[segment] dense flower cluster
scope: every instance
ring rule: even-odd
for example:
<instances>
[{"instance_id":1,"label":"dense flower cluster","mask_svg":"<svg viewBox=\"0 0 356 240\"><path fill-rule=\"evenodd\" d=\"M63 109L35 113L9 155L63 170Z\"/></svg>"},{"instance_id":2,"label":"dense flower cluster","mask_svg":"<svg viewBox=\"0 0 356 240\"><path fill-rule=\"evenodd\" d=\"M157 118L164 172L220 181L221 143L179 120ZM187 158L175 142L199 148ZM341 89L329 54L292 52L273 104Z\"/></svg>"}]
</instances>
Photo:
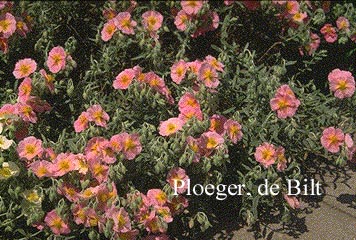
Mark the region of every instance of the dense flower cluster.
<instances>
[{"instance_id":1,"label":"dense flower cluster","mask_svg":"<svg viewBox=\"0 0 356 240\"><path fill-rule=\"evenodd\" d=\"M22 37L26 37L27 33L31 30L31 21L32 23L31 17L24 13L20 16L15 15L13 12L13 8L14 2L10 1L1 1L0 4L0 49L3 53L7 53L9 49L9 41L13 36L18 35Z\"/></svg>"},{"instance_id":2,"label":"dense flower cluster","mask_svg":"<svg viewBox=\"0 0 356 240\"><path fill-rule=\"evenodd\" d=\"M236 203L243 220L250 224L256 222L262 213L271 211L270 206L275 205L283 216L300 207L301 197L285 195L283 180L302 177L301 167L310 155L336 160L338 164L356 161L356 134L353 110L355 106L355 90L354 69L341 63L321 70L324 75L319 86L313 75L304 74L324 56L317 51L322 48L355 40L355 17L338 4L332 16L330 3L314 1L219 1L178 1L139 2L133 1L110 1L90 10L105 18L100 24L95 18L97 35L89 43L83 39L81 29L74 29L73 37L61 41L51 37L64 27L69 29L72 16L62 23L44 28L39 39L33 37L35 55L20 48L16 59L10 59L0 94L3 98L0 107L0 175L1 186L0 216L10 216L9 211L20 213L18 217L0 224L0 231L11 232L9 226L21 220L21 227L27 221L30 230L23 235L34 237L38 234L42 237L65 235L71 238L114 239L169 239L171 232L186 231L184 236L196 236L188 231L197 231L195 226L198 222L202 231L211 225L208 219L212 206L194 202L195 198L187 195L188 183L219 184L230 179L237 179L247 186L249 192L256 194L256 183L265 178L281 185L282 192L273 199L251 196L238 196ZM276 34L281 41L269 47L250 51L247 44L245 48L236 41L243 41L247 27L238 19L249 18L256 12L276 23L280 31ZM8 50L8 40L16 34L25 37L30 29L30 19L25 13L22 18L15 17L14 3L0 0L0 47L5 54ZM288 61L283 54L290 41L297 41L296 49L290 49L298 61ZM57 15L50 16L43 10L44 19L36 20L42 24ZM275 46L283 48L271 58L270 54ZM3 206L10 207L8 213L3 214ZM76 50L76 40L84 44ZM53 5L62 14L67 11ZM288 66L299 74L290 74ZM36 7L48 9L47 3ZM264 34L263 41L273 38ZM33 7L32 2L23 5Z\"/></svg>"}]
</instances>

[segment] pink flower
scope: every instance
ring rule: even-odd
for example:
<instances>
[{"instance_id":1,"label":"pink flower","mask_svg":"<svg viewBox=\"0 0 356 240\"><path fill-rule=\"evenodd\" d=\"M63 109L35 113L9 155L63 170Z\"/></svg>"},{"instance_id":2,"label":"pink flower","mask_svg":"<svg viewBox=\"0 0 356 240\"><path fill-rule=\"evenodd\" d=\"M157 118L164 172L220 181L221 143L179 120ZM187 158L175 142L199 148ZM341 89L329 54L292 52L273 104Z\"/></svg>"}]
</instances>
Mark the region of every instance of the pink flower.
<instances>
[{"instance_id":1,"label":"pink flower","mask_svg":"<svg viewBox=\"0 0 356 240\"><path fill-rule=\"evenodd\" d=\"M242 128L241 125L237 122L231 119L230 119L226 121L224 125L224 128L231 141L235 144L242 139L243 135L242 130L241 132Z\"/></svg>"},{"instance_id":2,"label":"pink flower","mask_svg":"<svg viewBox=\"0 0 356 240\"><path fill-rule=\"evenodd\" d=\"M74 155L70 153L60 153L53 162L53 170L54 176L60 177L78 168L78 162Z\"/></svg>"},{"instance_id":3,"label":"pink flower","mask_svg":"<svg viewBox=\"0 0 356 240\"><path fill-rule=\"evenodd\" d=\"M166 232L166 229L164 225L162 224L157 215L155 215L155 211L151 211L150 215L147 218L144 223L145 228L146 226L146 231L150 233L161 233Z\"/></svg>"},{"instance_id":4,"label":"pink flower","mask_svg":"<svg viewBox=\"0 0 356 240\"><path fill-rule=\"evenodd\" d=\"M94 158L93 160L89 161L89 169L93 177L100 183L105 182L108 180L109 172L109 167L106 165L102 164L98 158Z\"/></svg>"},{"instance_id":5,"label":"pink flower","mask_svg":"<svg viewBox=\"0 0 356 240\"><path fill-rule=\"evenodd\" d=\"M298 12L294 14L292 18L293 21L298 23L302 23L307 17L308 16L306 12Z\"/></svg>"},{"instance_id":6,"label":"pink flower","mask_svg":"<svg viewBox=\"0 0 356 240\"><path fill-rule=\"evenodd\" d=\"M151 10L149 11L147 11L144 13L142 15L143 20L142 21L144 28L150 32L156 32L162 26L163 18L163 17L159 12Z\"/></svg>"},{"instance_id":7,"label":"pink flower","mask_svg":"<svg viewBox=\"0 0 356 240\"><path fill-rule=\"evenodd\" d=\"M336 41L338 36L336 32L336 29L330 24L326 24L321 28L320 32L324 35L325 40L329 43L332 43Z\"/></svg>"},{"instance_id":8,"label":"pink flower","mask_svg":"<svg viewBox=\"0 0 356 240\"><path fill-rule=\"evenodd\" d=\"M82 112L76 121L74 122L74 126L75 132L79 133L80 132L85 131L83 130L87 129L89 121L89 116L87 112Z\"/></svg>"},{"instance_id":9,"label":"pink flower","mask_svg":"<svg viewBox=\"0 0 356 240\"><path fill-rule=\"evenodd\" d=\"M332 153L336 153L339 152L340 148L340 147L344 142L344 134L342 130L338 128L331 127L324 129L321 139L321 143L324 148L328 151Z\"/></svg>"},{"instance_id":10,"label":"pink flower","mask_svg":"<svg viewBox=\"0 0 356 240\"><path fill-rule=\"evenodd\" d=\"M68 234L70 233L70 229L68 224L57 214L56 210L53 210L47 213L45 218L44 221L49 228L50 226L50 228L55 235Z\"/></svg>"},{"instance_id":11,"label":"pink flower","mask_svg":"<svg viewBox=\"0 0 356 240\"><path fill-rule=\"evenodd\" d=\"M84 224L86 222L86 218L84 206L83 204L74 204L74 207L72 209L72 213L74 218L74 222L78 225L80 224Z\"/></svg>"},{"instance_id":12,"label":"pink flower","mask_svg":"<svg viewBox=\"0 0 356 240\"><path fill-rule=\"evenodd\" d=\"M110 20L114 18L117 14L117 13L114 9L108 8L110 9L104 9L103 12L102 12L105 19Z\"/></svg>"},{"instance_id":13,"label":"pink flower","mask_svg":"<svg viewBox=\"0 0 356 240\"><path fill-rule=\"evenodd\" d=\"M17 147L17 152L20 158L23 158L29 161L30 161L41 154L43 149L42 148L42 141L32 136L30 136L20 141Z\"/></svg>"},{"instance_id":14,"label":"pink flower","mask_svg":"<svg viewBox=\"0 0 356 240\"><path fill-rule=\"evenodd\" d=\"M12 115L16 115L17 113L16 114L17 109L16 108L16 103L15 105L9 104L4 104L0 109L0 117L5 118L11 117Z\"/></svg>"},{"instance_id":15,"label":"pink flower","mask_svg":"<svg viewBox=\"0 0 356 240\"><path fill-rule=\"evenodd\" d=\"M81 174L85 175L88 171L88 166L86 156L80 153L73 156L77 159L74 161L77 161L77 166L76 170Z\"/></svg>"},{"instance_id":16,"label":"pink flower","mask_svg":"<svg viewBox=\"0 0 356 240\"><path fill-rule=\"evenodd\" d=\"M223 72L224 70L224 65L220 62L214 57L210 55L209 55L205 57L205 62L207 62L209 64L217 71Z\"/></svg>"},{"instance_id":17,"label":"pink flower","mask_svg":"<svg viewBox=\"0 0 356 240\"><path fill-rule=\"evenodd\" d=\"M195 97L192 93L186 92L180 99L178 103L178 105L180 113L179 118L180 118L184 121L186 121L194 116L199 120L201 121L203 118L203 117L199 102L197 101Z\"/></svg>"},{"instance_id":18,"label":"pink flower","mask_svg":"<svg viewBox=\"0 0 356 240\"><path fill-rule=\"evenodd\" d=\"M115 152L114 152L113 148L111 148L110 142L107 140L106 140L101 153L102 157L102 161L107 164L113 164L116 160Z\"/></svg>"},{"instance_id":19,"label":"pink flower","mask_svg":"<svg viewBox=\"0 0 356 240\"><path fill-rule=\"evenodd\" d=\"M345 134L345 144L347 148L352 148L354 146L354 142L350 134Z\"/></svg>"},{"instance_id":20,"label":"pink flower","mask_svg":"<svg viewBox=\"0 0 356 240\"><path fill-rule=\"evenodd\" d=\"M113 202L114 204L117 197L117 190L115 185L112 181L108 188L108 186L106 183L99 185L98 190L96 196L97 204L98 202L97 209L104 210L104 211L108 209L108 207L112 206ZM109 188L110 186L110 190Z\"/></svg>"},{"instance_id":21,"label":"pink flower","mask_svg":"<svg viewBox=\"0 0 356 240\"><path fill-rule=\"evenodd\" d=\"M110 40L115 32L117 31L117 28L115 24L114 20L110 20L106 23L105 23L103 28L101 32L101 36L102 40L106 42Z\"/></svg>"},{"instance_id":22,"label":"pink flower","mask_svg":"<svg viewBox=\"0 0 356 240\"><path fill-rule=\"evenodd\" d=\"M190 71L196 75L197 75L199 74L199 70L202 64L203 63L199 60L196 60L192 62L188 62L187 64L189 68Z\"/></svg>"},{"instance_id":23,"label":"pink flower","mask_svg":"<svg viewBox=\"0 0 356 240\"><path fill-rule=\"evenodd\" d=\"M26 102L29 98L31 93L32 87L32 82L31 78L27 77L21 82L21 83L18 88L18 98L19 102L26 103Z\"/></svg>"},{"instance_id":24,"label":"pink flower","mask_svg":"<svg viewBox=\"0 0 356 240\"><path fill-rule=\"evenodd\" d=\"M197 0L183 0L182 2L181 0L181 5L184 12L185 12L189 15L196 15L202 7L203 5L203 1Z\"/></svg>"},{"instance_id":25,"label":"pink flower","mask_svg":"<svg viewBox=\"0 0 356 240\"><path fill-rule=\"evenodd\" d=\"M207 63L203 63L201 67L200 68L198 77L200 81L202 81L206 87L211 88L216 88L219 84L218 76L216 71L211 65Z\"/></svg>"},{"instance_id":26,"label":"pink flower","mask_svg":"<svg viewBox=\"0 0 356 240\"><path fill-rule=\"evenodd\" d=\"M300 208L300 203L296 197L294 196L290 196L286 194L284 194L284 198L288 204L291 208L296 209Z\"/></svg>"},{"instance_id":27,"label":"pink flower","mask_svg":"<svg viewBox=\"0 0 356 240\"><path fill-rule=\"evenodd\" d=\"M78 202L79 200L79 193L77 189L73 186L71 184L64 182L66 183L62 183L57 189L57 193L63 195L71 202Z\"/></svg>"},{"instance_id":28,"label":"pink flower","mask_svg":"<svg viewBox=\"0 0 356 240\"><path fill-rule=\"evenodd\" d=\"M135 71L132 69L126 69L120 73L116 76L116 78L113 83L113 87L116 89L127 89L131 83L133 79L135 76Z\"/></svg>"},{"instance_id":29,"label":"pink flower","mask_svg":"<svg viewBox=\"0 0 356 240\"><path fill-rule=\"evenodd\" d=\"M137 24L135 21L131 20L131 14L128 12L120 12L113 20L116 27L125 34L131 34L131 35L135 34L134 29L134 28Z\"/></svg>"},{"instance_id":30,"label":"pink flower","mask_svg":"<svg viewBox=\"0 0 356 240\"><path fill-rule=\"evenodd\" d=\"M203 154L203 152L199 143L199 139L196 139L191 136L188 136L186 139L187 144L189 147L194 153L194 157L193 162L199 162L201 157Z\"/></svg>"},{"instance_id":31,"label":"pink flower","mask_svg":"<svg viewBox=\"0 0 356 240\"><path fill-rule=\"evenodd\" d=\"M91 227L98 227L100 232L102 232L100 225L103 220L103 217L99 217L95 209L89 207L85 209L86 220L84 224L84 226L88 228Z\"/></svg>"},{"instance_id":32,"label":"pink flower","mask_svg":"<svg viewBox=\"0 0 356 240\"><path fill-rule=\"evenodd\" d=\"M167 195L160 189L150 189L149 191L148 189L147 196L148 200L151 205L155 205L162 206L166 203L167 199Z\"/></svg>"},{"instance_id":33,"label":"pink flower","mask_svg":"<svg viewBox=\"0 0 356 240\"><path fill-rule=\"evenodd\" d=\"M178 131L182 130L184 123L181 119L177 118L171 118L167 120L160 123L159 130L159 134L162 136L168 136L173 134L177 132Z\"/></svg>"},{"instance_id":34,"label":"pink flower","mask_svg":"<svg viewBox=\"0 0 356 240\"><path fill-rule=\"evenodd\" d=\"M334 92L334 96L341 99L345 98L350 97L354 94L355 90L355 82L354 77L353 77L351 72L338 69L334 69L333 71L329 73L328 78L330 86L330 90Z\"/></svg>"},{"instance_id":35,"label":"pink flower","mask_svg":"<svg viewBox=\"0 0 356 240\"><path fill-rule=\"evenodd\" d=\"M255 154L254 154L256 161L263 165L266 169L267 168L273 164L274 164L277 158L276 154L276 150L274 145L266 142L256 148Z\"/></svg>"},{"instance_id":36,"label":"pink flower","mask_svg":"<svg viewBox=\"0 0 356 240\"><path fill-rule=\"evenodd\" d=\"M286 10L288 14L292 15L296 14L299 10L300 5L299 4L297 1L293 0L291 1L286 1Z\"/></svg>"},{"instance_id":37,"label":"pink flower","mask_svg":"<svg viewBox=\"0 0 356 240\"><path fill-rule=\"evenodd\" d=\"M348 19L342 16L341 16L337 19L336 24L338 29L341 30L349 31L349 28L350 24Z\"/></svg>"},{"instance_id":38,"label":"pink flower","mask_svg":"<svg viewBox=\"0 0 356 240\"><path fill-rule=\"evenodd\" d=\"M183 31L187 28L187 24L191 19L191 18L184 10L180 10L177 14L175 18L174 24L175 24L178 30Z\"/></svg>"},{"instance_id":39,"label":"pink flower","mask_svg":"<svg viewBox=\"0 0 356 240\"><path fill-rule=\"evenodd\" d=\"M157 215L161 217L165 223L169 223L173 221L172 214L171 216L170 208L165 206L154 206L154 210L155 210ZM161 239L163 240L163 238L158 238ZM166 239L165 237L164 239Z\"/></svg>"},{"instance_id":40,"label":"pink flower","mask_svg":"<svg viewBox=\"0 0 356 240\"><path fill-rule=\"evenodd\" d=\"M39 72L44 79L47 87L52 94L53 94L55 89L54 84L54 80L55 80L53 75L49 74L47 74L47 72L43 69L42 68Z\"/></svg>"},{"instance_id":41,"label":"pink flower","mask_svg":"<svg viewBox=\"0 0 356 240\"><path fill-rule=\"evenodd\" d=\"M209 131L213 131L221 135L225 134L225 132L224 125L227 120L224 116L216 114L214 114L214 115L210 117L210 124Z\"/></svg>"},{"instance_id":42,"label":"pink flower","mask_svg":"<svg viewBox=\"0 0 356 240\"><path fill-rule=\"evenodd\" d=\"M33 110L33 109L30 105L19 102L19 103L16 104L16 111L19 116L23 119L23 121L27 122L36 123L37 122L37 118L36 114Z\"/></svg>"},{"instance_id":43,"label":"pink flower","mask_svg":"<svg viewBox=\"0 0 356 240\"><path fill-rule=\"evenodd\" d=\"M117 153L121 152L122 150L122 134L115 134L117 135L113 135L110 140L110 147Z\"/></svg>"},{"instance_id":44,"label":"pink flower","mask_svg":"<svg viewBox=\"0 0 356 240\"><path fill-rule=\"evenodd\" d=\"M47 62L46 62L49 69L52 73L57 73L60 71L65 69L67 55L64 49L60 46L55 46L57 47L52 48L48 56Z\"/></svg>"},{"instance_id":45,"label":"pink flower","mask_svg":"<svg viewBox=\"0 0 356 240\"><path fill-rule=\"evenodd\" d=\"M108 122L110 118L108 114L104 111L100 105L96 104L97 105L92 105L91 107L87 109L87 113L90 121L94 121L96 125L106 128L107 126L107 120Z\"/></svg>"},{"instance_id":46,"label":"pink flower","mask_svg":"<svg viewBox=\"0 0 356 240\"><path fill-rule=\"evenodd\" d=\"M53 167L51 166L53 165L52 163L48 161L43 160L41 161L36 161L30 164L29 168L38 178L49 177L53 176L53 172L52 171Z\"/></svg>"},{"instance_id":47,"label":"pink flower","mask_svg":"<svg viewBox=\"0 0 356 240\"><path fill-rule=\"evenodd\" d=\"M2 37L7 38L9 38L16 30L16 20L14 16L10 13L6 13L0 16L0 34L2 34Z\"/></svg>"},{"instance_id":48,"label":"pink flower","mask_svg":"<svg viewBox=\"0 0 356 240\"><path fill-rule=\"evenodd\" d=\"M203 148L208 150L212 150L217 148L220 145L224 143L224 138L216 132L210 131L202 134L200 138L200 143Z\"/></svg>"},{"instance_id":49,"label":"pink flower","mask_svg":"<svg viewBox=\"0 0 356 240\"><path fill-rule=\"evenodd\" d=\"M278 118L285 119L285 118L294 116L300 104L300 102L295 96L293 92L288 85L283 85L279 88L278 88L274 98L273 97L270 101L270 105L273 111L277 111Z\"/></svg>"},{"instance_id":50,"label":"pink flower","mask_svg":"<svg viewBox=\"0 0 356 240\"><path fill-rule=\"evenodd\" d=\"M0 1L0 10L4 9L6 7L7 1Z\"/></svg>"},{"instance_id":51,"label":"pink flower","mask_svg":"<svg viewBox=\"0 0 356 240\"><path fill-rule=\"evenodd\" d=\"M120 209L115 208L109 209L107 214L109 218L113 220L114 222L113 230L116 232L126 231L131 230L131 222L128 214L122 206Z\"/></svg>"},{"instance_id":52,"label":"pink flower","mask_svg":"<svg viewBox=\"0 0 356 240\"><path fill-rule=\"evenodd\" d=\"M49 159L47 160L53 161L57 156L53 149L51 148L44 148L41 156L42 159Z\"/></svg>"},{"instance_id":53,"label":"pink flower","mask_svg":"<svg viewBox=\"0 0 356 240\"><path fill-rule=\"evenodd\" d=\"M20 60L16 63L15 68L13 72L13 76L14 75L16 79L20 79L26 77L27 77L35 71L37 67L37 65L35 61L29 58L25 58L25 59Z\"/></svg>"},{"instance_id":54,"label":"pink flower","mask_svg":"<svg viewBox=\"0 0 356 240\"><path fill-rule=\"evenodd\" d=\"M138 134L134 134L122 133L122 150L124 155L126 159L131 160L135 158L142 150L142 148L141 144L139 140L139 136Z\"/></svg>"},{"instance_id":55,"label":"pink flower","mask_svg":"<svg viewBox=\"0 0 356 240\"><path fill-rule=\"evenodd\" d=\"M85 149L85 154L87 159L90 160L97 159L95 158L99 158L101 159L102 152L108 143L108 142L109 141L102 137L92 137L88 142Z\"/></svg>"},{"instance_id":56,"label":"pink flower","mask_svg":"<svg viewBox=\"0 0 356 240\"><path fill-rule=\"evenodd\" d=\"M212 31L213 30L217 29L219 25L219 14L218 16L217 12L214 11L210 12L212 11L208 12L208 16L210 17L212 22L209 28L208 29Z\"/></svg>"},{"instance_id":57,"label":"pink flower","mask_svg":"<svg viewBox=\"0 0 356 240\"><path fill-rule=\"evenodd\" d=\"M356 162L356 147L354 142L350 134L345 134L345 141L346 149L347 159L352 162Z\"/></svg>"},{"instance_id":58,"label":"pink flower","mask_svg":"<svg viewBox=\"0 0 356 240\"><path fill-rule=\"evenodd\" d=\"M134 70L135 74L136 81L137 80L139 83L143 83L145 80L145 74L142 72L142 68L138 65L135 66L131 69Z\"/></svg>"},{"instance_id":59,"label":"pink flower","mask_svg":"<svg viewBox=\"0 0 356 240\"><path fill-rule=\"evenodd\" d=\"M149 84L149 86L158 91L166 86L164 80L155 73L153 72L149 72L145 74L145 79L144 81Z\"/></svg>"},{"instance_id":60,"label":"pink flower","mask_svg":"<svg viewBox=\"0 0 356 240\"><path fill-rule=\"evenodd\" d=\"M24 22L22 18L15 18L17 22L16 25L16 34L17 32L20 36L25 37L26 37L26 36L30 29L29 28L25 22Z\"/></svg>"},{"instance_id":61,"label":"pink flower","mask_svg":"<svg viewBox=\"0 0 356 240\"><path fill-rule=\"evenodd\" d=\"M187 190L188 186L187 180L190 178L186 175L186 174L185 170L181 168L177 167L176 167L172 169L168 173L166 181L170 184L170 186L174 189L175 186L177 186L177 193L182 194L180 193L184 193ZM183 187L181 186L182 182L184 182L184 186Z\"/></svg>"},{"instance_id":62,"label":"pink flower","mask_svg":"<svg viewBox=\"0 0 356 240\"><path fill-rule=\"evenodd\" d=\"M187 69L187 65L185 61L183 60L181 60L173 64L173 66L171 68L171 73L170 75L174 83L180 84L183 79L184 79Z\"/></svg>"}]
</instances>

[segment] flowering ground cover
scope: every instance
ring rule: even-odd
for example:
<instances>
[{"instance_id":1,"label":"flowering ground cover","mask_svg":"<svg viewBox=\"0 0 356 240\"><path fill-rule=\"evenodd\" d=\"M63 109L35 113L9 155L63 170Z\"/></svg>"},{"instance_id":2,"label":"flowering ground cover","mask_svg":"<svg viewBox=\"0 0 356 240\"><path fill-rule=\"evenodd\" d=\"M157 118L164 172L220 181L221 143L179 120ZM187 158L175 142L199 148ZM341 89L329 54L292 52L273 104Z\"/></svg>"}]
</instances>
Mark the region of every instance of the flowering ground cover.
<instances>
[{"instance_id":1,"label":"flowering ground cover","mask_svg":"<svg viewBox=\"0 0 356 240\"><path fill-rule=\"evenodd\" d=\"M289 180L301 181L309 176L308 167L325 163L340 169L356 162L355 84L356 12L354 4L346 1L293 1L32 1L0 1L0 237L4 239L206 239L205 231L215 227L221 216L236 220L264 236L260 228L275 219L287 226L298 216L300 205L311 193L289 194ZM268 182L277 186L275 194L261 194L260 186Z\"/></svg>"}]
</instances>

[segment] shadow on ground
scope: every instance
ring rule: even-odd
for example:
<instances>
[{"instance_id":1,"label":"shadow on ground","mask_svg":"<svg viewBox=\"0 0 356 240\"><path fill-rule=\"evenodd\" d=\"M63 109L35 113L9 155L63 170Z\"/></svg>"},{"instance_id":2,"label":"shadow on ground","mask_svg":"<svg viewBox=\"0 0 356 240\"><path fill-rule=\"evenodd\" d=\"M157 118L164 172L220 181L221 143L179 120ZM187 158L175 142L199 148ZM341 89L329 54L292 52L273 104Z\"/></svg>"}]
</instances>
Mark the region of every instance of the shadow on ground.
<instances>
[{"instance_id":1,"label":"shadow on ground","mask_svg":"<svg viewBox=\"0 0 356 240\"><path fill-rule=\"evenodd\" d=\"M213 227L194 239L293 239L310 239L310 237L322 236L323 232L334 231L332 224L324 229L320 229L320 224L314 224L318 217L324 218L330 215L330 209L336 212L336 217L329 221L338 221L336 218L340 216L341 220L344 213L350 219L356 219L356 211L354 216L347 211L356 209L356 195L351 193L355 192L355 183L356 164L350 163L343 167L336 166L327 160L318 158L313 156L309 159L304 168L307 177L319 180L322 184L322 189L323 195L319 196L303 196L301 199L302 203L301 208L290 220L290 224L281 225L281 219L272 215L264 216L257 223L252 226L248 227L242 224L242 220L238 218L237 208L234 209L227 204L220 202L216 209L217 214L212 222ZM314 217L313 213L319 215ZM341 228L337 231L343 231ZM324 239L331 239L327 237Z\"/></svg>"}]
</instances>

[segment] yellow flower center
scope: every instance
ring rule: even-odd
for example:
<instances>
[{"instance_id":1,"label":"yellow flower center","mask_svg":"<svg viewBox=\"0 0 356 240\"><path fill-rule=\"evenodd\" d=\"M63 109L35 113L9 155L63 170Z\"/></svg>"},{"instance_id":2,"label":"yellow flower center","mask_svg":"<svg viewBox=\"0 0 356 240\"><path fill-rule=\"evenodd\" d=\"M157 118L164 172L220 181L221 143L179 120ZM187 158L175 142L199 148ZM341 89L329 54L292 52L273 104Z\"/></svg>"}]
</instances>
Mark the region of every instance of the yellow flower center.
<instances>
[{"instance_id":1,"label":"yellow flower center","mask_svg":"<svg viewBox=\"0 0 356 240\"><path fill-rule=\"evenodd\" d=\"M26 153L30 154L34 154L35 152L35 146L33 144L29 144L27 145L26 145L25 149Z\"/></svg>"},{"instance_id":2,"label":"yellow flower center","mask_svg":"<svg viewBox=\"0 0 356 240\"><path fill-rule=\"evenodd\" d=\"M37 171L37 175L40 177L42 177L48 173L48 171L46 167L42 166L40 166Z\"/></svg>"},{"instance_id":3,"label":"yellow flower center","mask_svg":"<svg viewBox=\"0 0 356 240\"><path fill-rule=\"evenodd\" d=\"M104 170L105 170L103 165L102 165L98 163L98 164L95 165L93 169L93 172L95 176L102 175L104 174Z\"/></svg>"},{"instance_id":4,"label":"yellow flower center","mask_svg":"<svg viewBox=\"0 0 356 240\"><path fill-rule=\"evenodd\" d=\"M52 225L54 227L58 229L59 231L62 227L62 220L61 219L57 217L57 218L53 220Z\"/></svg>"},{"instance_id":5,"label":"yellow flower center","mask_svg":"<svg viewBox=\"0 0 356 240\"><path fill-rule=\"evenodd\" d=\"M32 111L32 108L29 106L23 106L22 109L22 113L26 116L28 117L28 115L29 117Z\"/></svg>"},{"instance_id":6,"label":"yellow flower center","mask_svg":"<svg viewBox=\"0 0 356 240\"><path fill-rule=\"evenodd\" d=\"M270 149L266 149L262 151L262 158L267 161L271 159L273 157L273 153Z\"/></svg>"},{"instance_id":7,"label":"yellow flower center","mask_svg":"<svg viewBox=\"0 0 356 240\"><path fill-rule=\"evenodd\" d=\"M20 74L27 75L28 74L30 70L30 66L28 65L27 65L23 64L25 65L21 65L19 69L19 71L22 73Z\"/></svg>"},{"instance_id":8,"label":"yellow flower center","mask_svg":"<svg viewBox=\"0 0 356 240\"><path fill-rule=\"evenodd\" d=\"M167 130L169 133L173 133L176 129L176 125L172 123L169 123L167 126Z\"/></svg>"},{"instance_id":9,"label":"yellow flower center","mask_svg":"<svg viewBox=\"0 0 356 240\"><path fill-rule=\"evenodd\" d=\"M147 18L148 28L150 30L152 30L154 26L157 22L157 18L154 16L150 16Z\"/></svg>"},{"instance_id":10,"label":"yellow flower center","mask_svg":"<svg viewBox=\"0 0 356 240\"><path fill-rule=\"evenodd\" d=\"M346 90L347 88L347 84L346 79L342 79L338 84L337 89L342 90Z\"/></svg>"},{"instance_id":11,"label":"yellow flower center","mask_svg":"<svg viewBox=\"0 0 356 240\"><path fill-rule=\"evenodd\" d=\"M70 164L68 159L64 159L60 161L59 164L59 168L60 170L64 170L65 171L70 169Z\"/></svg>"},{"instance_id":12,"label":"yellow flower center","mask_svg":"<svg viewBox=\"0 0 356 240\"><path fill-rule=\"evenodd\" d=\"M6 19L2 20L0 20L0 27L1 27L3 32L9 31L8 30L8 29L10 25L10 21Z\"/></svg>"},{"instance_id":13,"label":"yellow flower center","mask_svg":"<svg viewBox=\"0 0 356 240\"><path fill-rule=\"evenodd\" d=\"M182 66L178 66L176 70L177 75L180 77L184 74L184 67Z\"/></svg>"},{"instance_id":14,"label":"yellow flower center","mask_svg":"<svg viewBox=\"0 0 356 240\"><path fill-rule=\"evenodd\" d=\"M284 109L288 107L287 101L285 99L281 99L278 101L278 105L279 109Z\"/></svg>"},{"instance_id":15,"label":"yellow flower center","mask_svg":"<svg viewBox=\"0 0 356 240\"><path fill-rule=\"evenodd\" d=\"M107 34L112 35L115 31L116 27L115 26L110 24L107 28L106 30Z\"/></svg>"},{"instance_id":16,"label":"yellow flower center","mask_svg":"<svg viewBox=\"0 0 356 240\"><path fill-rule=\"evenodd\" d=\"M126 28L130 28L131 26L131 22L129 18L125 18L127 19L123 19L121 23L121 26Z\"/></svg>"},{"instance_id":17,"label":"yellow flower center","mask_svg":"<svg viewBox=\"0 0 356 240\"><path fill-rule=\"evenodd\" d=\"M206 145L207 149L211 149L216 147L218 145L217 141L213 138L208 138L207 143L207 147Z\"/></svg>"},{"instance_id":18,"label":"yellow flower center","mask_svg":"<svg viewBox=\"0 0 356 240\"><path fill-rule=\"evenodd\" d=\"M131 138L128 138L124 143L124 147L125 151L128 151L134 148L135 148L136 145L135 144Z\"/></svg>"},{"instance_id":19,"label":"yellow flower center","mask_svg":"<svg viewBox=\"0 0 356 240\"><path fill-rule=\"evenodd\" d=\"M52 57L53 61L54 59L54 64L57 65L59 65L62 59L62 57L58 54L54 54Z\"/></svg>"}]
</instances>

